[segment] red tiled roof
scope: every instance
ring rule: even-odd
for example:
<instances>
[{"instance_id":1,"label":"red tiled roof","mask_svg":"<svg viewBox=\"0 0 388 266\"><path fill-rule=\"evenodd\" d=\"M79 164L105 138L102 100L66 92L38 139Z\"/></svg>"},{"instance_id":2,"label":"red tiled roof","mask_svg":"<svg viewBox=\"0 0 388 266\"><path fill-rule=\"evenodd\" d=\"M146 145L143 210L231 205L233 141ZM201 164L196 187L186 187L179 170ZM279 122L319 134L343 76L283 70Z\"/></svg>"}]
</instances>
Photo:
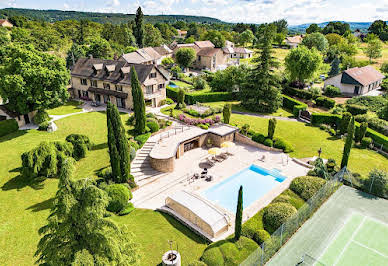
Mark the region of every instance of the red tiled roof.
<instances>
[{"instance_id":1,"label":"red tiled roof","mask_svg":"<svg viewBox=\"0 0 388 266\"><path fill-rule=\"evenodd\" d=\"M345 70L346 75L347 74L364 86L366 86L370 84L380 80L384 78L384 75L382 74L373 67L371 66L367 66L359 68L357 67Z\"/></svg>"}]
</instances>

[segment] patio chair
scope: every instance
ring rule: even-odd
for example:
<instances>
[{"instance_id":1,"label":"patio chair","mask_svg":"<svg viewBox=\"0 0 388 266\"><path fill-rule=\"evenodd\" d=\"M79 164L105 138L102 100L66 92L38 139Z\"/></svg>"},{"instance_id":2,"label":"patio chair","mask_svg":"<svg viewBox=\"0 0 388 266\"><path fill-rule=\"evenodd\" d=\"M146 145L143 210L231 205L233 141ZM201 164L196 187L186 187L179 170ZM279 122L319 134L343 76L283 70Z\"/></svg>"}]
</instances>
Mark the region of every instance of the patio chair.
<instances>
[{"instance_id":1,"label":"patio chair","mask_svg":"<svg viewBox=\"0 0 388 266\"><path fill-rule=\"evenodd\" d=\"M215 163L208 158L206 158L206 162L210 167L211 165L211 167L215 165Z\"/></svg>"},{"instance_id":2,"label":"patio chair","mask_svg":"<svg viewBox=\"0 0 388 266\"><path fill-rule=\"evenodd\" d=\"M208 175L205 180L208 182L212 181L213 179L214 178L210 175Z\"/></svg>"},{"instance_id":3,"label":"patio chair","mask_svg":"<svg viewBox=\"0 0 388 266\"><path fill-rule=\"evenodd\" d=\"M216 156L214 156L213 159L214 160L217 162L222 162L225 160L223 159L222 159Z\"/></svg>"},{"instance_id":4,"label":"patio chair","mask_svg":"<svg viewBox=\"0 0 388 266\"><path fill-rule=\"evenodd\" d=\"M193 177L191 178L195 179L199 179L200 175L197 173L193 174Z\"/></svg>"},{"instance_id":5,"label":"patio chair","mask_svg":"<svg viewBox=\"0 0 388 266\"><path fill-rule=\"evenodd\" d=\"M219 157L223 159L227 159L228 158L228 154L226 152L219 155Z\"/></svg>"},{"instance_id":6,"label":"patio chair","mask_svg":"<svg viewBox=\"0 0 388 266\"><path fill-rule=\"evenodd\" d=\"M261 160L259 161L265 162L266 157L264 156L266 155L262 155L262 157L258 159Z\"/></svg>"}]
</instances>

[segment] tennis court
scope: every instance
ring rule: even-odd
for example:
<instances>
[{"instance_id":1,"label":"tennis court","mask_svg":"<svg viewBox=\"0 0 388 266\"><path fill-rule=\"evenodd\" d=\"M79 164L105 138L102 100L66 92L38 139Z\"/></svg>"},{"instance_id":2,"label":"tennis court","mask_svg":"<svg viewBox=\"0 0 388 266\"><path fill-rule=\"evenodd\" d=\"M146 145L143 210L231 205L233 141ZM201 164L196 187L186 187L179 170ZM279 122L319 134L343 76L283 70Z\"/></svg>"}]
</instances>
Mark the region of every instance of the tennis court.
<instances>
[{"instance_id":1,"label":"tennis court","mask_svg":"<svg viewBox=\"0 0 388 266\"><path fill-rule=\"evenodd\" d=\"M346 266L361 265L379 266L388 264L388 226L379 221L367 217L360 214L353 214L328 247L319 259L320 262L326 265L342 265Z\"/></svg>"},{"instance_id":2,"label":"tennis court","mask_svg":"<svg viewBox=\"0 0 388 266\"><path fill-rule=\"evenodd\" d=\"M342 186L318 210L288 241L267 264L267 266L293 266L297 265L302 266L330 266L334 265L341 266L345 265L360 266L388 266L388 200L378 198L346 186Z\"/></svg>"}]
</instances>

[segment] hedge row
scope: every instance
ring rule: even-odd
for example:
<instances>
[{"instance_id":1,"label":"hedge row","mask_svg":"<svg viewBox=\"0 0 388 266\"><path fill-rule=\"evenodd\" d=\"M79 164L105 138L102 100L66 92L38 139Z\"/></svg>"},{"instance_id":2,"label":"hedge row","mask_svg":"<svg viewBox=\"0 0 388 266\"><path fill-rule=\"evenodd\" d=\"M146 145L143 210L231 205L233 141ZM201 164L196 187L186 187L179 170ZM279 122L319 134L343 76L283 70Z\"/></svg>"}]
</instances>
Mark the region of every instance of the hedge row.
<instances>
[{"instance_id":1,"label":"hedge row","mask_svg":"<svg viewBox=\"0 0 388 266\"><path fill-rule=\"evenodd\" d=\"M283 99L283 107L288 109L292 110L293 114L293 115L297 117L299 115L299 111L304 110L306 110L308 106L304 103L294 99L286 95L282 95Z\"/></svg>"},{"instance_id":2,"label":"hedge row","mask_svg":"<svg viewBox=\"0 0 388 266\"><path fill-rule=\"evenodd\" d=\"M282 91L284 94L292 96L295 96L302 99L310 100L313 98L313 94L309 91L295 88L287 86L288 87L284 87Z\"/></svg>"},{"instance_id":3,"label":"hedge row","mask_svg":"<svg viewBox=\"0 0 388 266\"><path fill-rule=\"evenodd\" d=\"M313 113L312 116L311 122L314 126L315 125L325 124L333 126L338 126L340 122L341 118L341 116L340 115L324 113ZM368 128L366 134L366 136L372 138L376 146L379 148L382 146L383 151L388 151L388 137L372 129ZM356 129L360 128L360 123L356 122L355 123Z\"/></svg>"},{"instance_id":4,"label":"hedge row","mask_svg":"<svg viewBox=\"0 0 388 266\"><path fill-rule=\"evenodd\" d=\"M330 109L334 107L335 105L335 101L333 99L323 96L321 96L315 99L317 107L318 106L325 107L325 108Z\"/></svg>"},{"instance_id":5,"label":"hedge row","mask_svg":"<svg viewBox=\"0 0 388 266\"><path fill-rule=\"evenodd\" d=\"M185 98L185 102L188 104L194 104L197 102L205 103L208 102L229 101L237 99L235 93L229 92L209 92L199 93L195 92L197 93L186 93ZM172 99L177 100L178 89L169 87L167 87L166 90L167 97L168 97Z\"/></svg>"},{"instance_id":6,"label":"hedge row","mask_svg":"<svg viewBox=\"0 0 388 266\"><path fill-rule=\"evenodd\" d=\"M0 121L0 137L1 137L16 131L19 129L17 121L14 119L8 119L10 120L6 120Z\"/></svg>"}]
</instances>

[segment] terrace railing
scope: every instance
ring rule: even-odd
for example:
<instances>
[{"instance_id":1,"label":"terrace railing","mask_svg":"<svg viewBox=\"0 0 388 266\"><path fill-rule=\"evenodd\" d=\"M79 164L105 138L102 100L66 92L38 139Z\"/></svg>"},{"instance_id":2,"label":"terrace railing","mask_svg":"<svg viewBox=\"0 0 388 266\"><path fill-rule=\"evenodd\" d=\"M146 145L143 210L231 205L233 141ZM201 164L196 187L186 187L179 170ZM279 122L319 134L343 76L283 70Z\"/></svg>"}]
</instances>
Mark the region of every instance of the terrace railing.
<instances>
[{"instance_id":1,"label":"terrace railing","mask_svg":"<svg viewBox=\"0 0 388 266\"><path fill-rule=\"evenodd\" d=\"M288 240L299 228L303 223L311 217L314 213L336 190L339 186L340 182L337 178L333 178L332 180L328 180L316 194L312 197L300 208L299 208L298 212L283 224L271 235L270 239L266 241L254 252L244 261L240 265L244 266L253 265L263 265L269 261L275 254Z\"/></svg>"}]
</instances>

